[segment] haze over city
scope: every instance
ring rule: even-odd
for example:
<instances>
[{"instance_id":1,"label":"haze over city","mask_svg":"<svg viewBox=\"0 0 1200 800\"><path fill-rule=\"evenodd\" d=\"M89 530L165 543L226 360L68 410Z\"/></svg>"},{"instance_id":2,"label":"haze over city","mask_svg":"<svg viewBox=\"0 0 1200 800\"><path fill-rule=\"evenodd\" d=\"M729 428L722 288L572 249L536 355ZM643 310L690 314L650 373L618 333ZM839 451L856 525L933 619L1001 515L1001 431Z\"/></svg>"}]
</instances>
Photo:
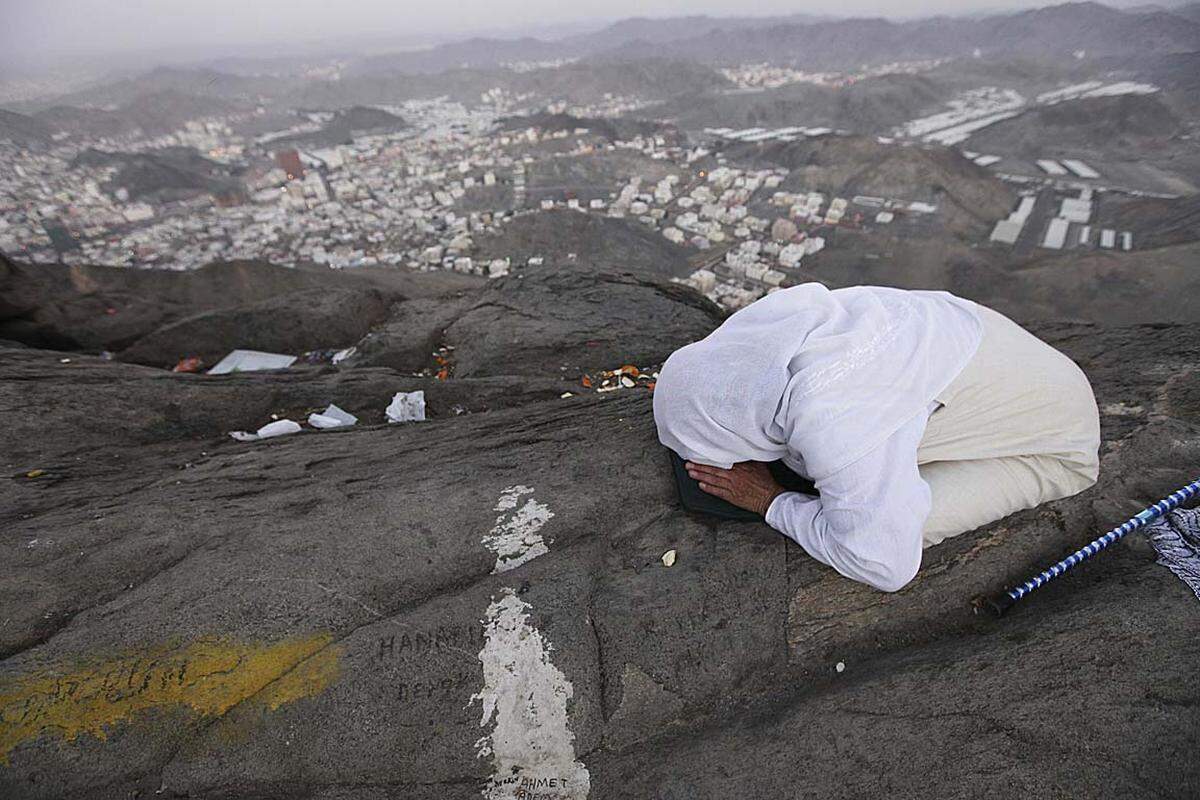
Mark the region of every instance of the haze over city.
<instances>
[{"instance_id":1,"label":"haze over city","mask_svg":"<svg viewBox=\"0 0 1200 800\"><path fill-rule=\"evenodd\" d=\"M18 59L36 59L37 63L52 67L54 59L72 61L79 57L117 53L149 53L168 60L230 54L232 48L251 46L276 54L352 40L367 40L376 48L396 39L409 46L427 45L453 38L478 35L560 35L588 31L625 17L660 18L705 15L721 17L807 15L818 17L874 16L899 19L940 14L956 16L1036 7L1043 4L1031 0L997 3L993 0L937 0L933 2L850 0L832 9L825 3L766 0L749 5L721 0L616 0L601 4L564 3L559 0L459 0L443 3L391 2L387 0L349 0L332 4L321 0L143 0L115 3L104 0L7 0L0 29L0 63L18 63ZM183 47L183 54L169 52Z\"/></svg>"}]
</instances>

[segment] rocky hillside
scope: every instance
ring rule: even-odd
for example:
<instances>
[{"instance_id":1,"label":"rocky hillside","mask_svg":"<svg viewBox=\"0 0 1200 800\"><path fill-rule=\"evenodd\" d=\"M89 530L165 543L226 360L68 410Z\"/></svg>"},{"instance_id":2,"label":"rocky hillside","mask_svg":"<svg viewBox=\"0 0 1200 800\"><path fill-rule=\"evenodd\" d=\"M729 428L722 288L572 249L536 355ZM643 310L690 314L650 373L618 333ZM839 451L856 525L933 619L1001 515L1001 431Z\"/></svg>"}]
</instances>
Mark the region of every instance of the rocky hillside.
<instances>
[{"instance_id":1,"label":"rocky hillside","mask_svg":"<svg viewBox=\"0 0 1200 800\"><path fill-rule=\"evenodd\" d=\"M522 273L482 286L448 285L444 275L363 276L223 265L241 314L276 324L280 310L268 300L287 291L375 292L387 308L349 362L259 374L197 375L17 344L0 349L0 403L8 412L0 441L7 486L0 496L0 797L501 798L534 791L556 798L892 797L975 796L1192 797L1200 790L1193 688L1200 673L1200 607L1136 536L1043 590L999 622L973 615L969 599L1019 579L1192 478L1200 458L1200 327L1040 323L1033 330L1077 360L1093 381L1103 415L1102 481L1081 496L1017 515L929 550L916 582L888 596L842 579L761 523L717 523L682 513L654 427L646 383L603 393L580 378L628 364L649 368L720 322L718 310L687 289L607 268ZM87 291L98 308L120 296L142 311L151 338L224 301L211 274L67 272L48 283L10 264L0 338L33 340L31 331L61 330L53 346L95 349L113 333L82 312ZM225 435L282 417L298 419L333 402L361 418L356 427L243 444ZM426 391L429 421L388 426L382 412L395 391ZM413 375L438 352L447 380Z\"/></svg>"},{"instance_id":2,"label":"rocky hillside","mask_svg":"<svg viewBox=\"0 0 1200 800\"><path fill-rule=\"evenodd\" d=\"M36 118L0 109L0 140L7 140L18 145L34 143L43 144L50 141L52 133L51 129L41 121Z\"/></svg>"},{"instance_id":3,"label":"rocky hillside","mask_svg":"<svg viewBox=\"0 0 1200 800\"><path fill-rule=\"evenodd\" d=\"M996 220L1005 217L1017 199L1013 189L990 172L976 165L951 148L936 146L898 147L880 144L875 138L863 136L829 136L793 142L743 146L743 153L789 169L783 188L794 191L820 191L851 197L858 194L929 203L940 207L949 232L970 238L982 238Z\"/></svg>"},{"instance_id":4,"label":"rocky hillside","mask_svg":"<svg viewBox=\"0 0 1200 800\"><path fill-rule=\"evenodd\" d=\"M514 264L522 264L531 257L543 257L548 265L585 265L620 264L628 270L665 279L688 276L692 269L689 265L690 250L664 239L659 233L635 221L590 215L562 208L525 214L510 221L496 232L480 239L479 252L482 259L510 257Z\"/></svg>"},{"instance_id":5,"label":"rocky hillside","mask_svg":"<svg viewBox=\"0 0 1200 800\"><path fill-rule=\"evenodd\" d=\"M54 131L66 133L84 138L125 136L140 132L148 136L168 134L182 127L187 121L252 109L254 106L243 106L198 93L194 94L174 89L166 89L137 95L117 108L107 109L89 107L81 108L65 105L56 105L38 112L34 117Z\"/></svg>"},{"instance_id":6,"label":"rocky hillside","mask_svg":"<svg viewBox=\"0 0 1200 800\"><path fill-rule=\"evenodd\" d=\"M672 120L682 128L698 131L706 127L829 127L863 133L885 133L941 104L946 94L943 80L936 82L919 75L888 75L860 81L844 88L805 83L796 83L757 92L717 92L679 97L637 113Z\"/></svg>"},{"instance_id":7,"label":"rocky hillside","mask_svg":"<svg viewBox=\"0 0 1200 800\"><path fill-rule=\"evenodd\" d=\"M754 28L711 29L697 36L665 42L628 41L609 53L631 58L654 51L654 55L723 63L786 61L813 68L850 68L899 60L971 56L976 50L987 57L1027 57L1063 61L1079 50L1090 56L1149 53L1189 53L1200 49L1200 23L1153 7L1125 12L1092 2L1080 2L985 16L939 16L909 21L858 18L826 20L803 24L785 22Z\"/></svg>"},{"instance_id":8,"label":"rocky hillside","mask_svg":"<svg viewBox=\"0 0 1200 800\"><path fill-rule=\"evenodd\" d=\"M1147 152L1186 132L1186 128L1159 95L1127 95L1116 97L1097 97L1036 108L985 129L971 139L971 147L990 152L1018 153L1033 158L1041 157L1049 150L1091 148L1127 157L1132 153Z\"/></svg>"}]
</instances>

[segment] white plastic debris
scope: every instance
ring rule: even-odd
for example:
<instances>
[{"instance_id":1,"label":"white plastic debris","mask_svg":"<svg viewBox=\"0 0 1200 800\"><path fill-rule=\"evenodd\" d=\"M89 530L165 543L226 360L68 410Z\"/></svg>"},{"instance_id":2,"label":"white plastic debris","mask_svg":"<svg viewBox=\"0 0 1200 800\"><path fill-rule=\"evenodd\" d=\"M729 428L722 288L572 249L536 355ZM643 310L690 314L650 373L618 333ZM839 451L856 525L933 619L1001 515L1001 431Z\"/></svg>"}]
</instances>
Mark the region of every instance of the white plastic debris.
<instances>
[{"instance_id":1,"label":"white plastic debris","mask_svg":"<svg viewBox=\"0 0 1200 800\"><path fill-rule=\"evenodd\" d=\"M423 389L413 392L397 392L385 412L387 418L390 423L396 423L412 421L422 421L426 420L425 411L425 399Z\"/></svg>"},{"instance_id":2,"label":"white plastic debris","mask_svg":"<svg viewBox=\"0 0 1200 800\"><path fill-rule=\"evenodd\" d=\"M667 551L662 555L661 560L665 567L671 567L676 562L677 552L674 548Z\"/></svg>"},{"instance_id":3,"label":"white plastic debris","mask_svg":"<svg viewBox=\"0 0 1200 800\"><path fill-rule=\"evenodd\" d=\"M841 673L845 670L845 666L844 662L838 661L835 668L837 673Z\"/></svg>"},{"instance_id":4,"label":"white plastic debris","mask_svg":"<svg viewBox=\"0 0 1200 800\"><path fill-rule=\"evenodd\" d=\"M301 431L301 425L291 420L284 419L275 421L261 427L255 434L239 431L231 432L230 436L240 442L248 442L285 435L293 434Z\"/></svg>"},{"instance_id":5,"label":"white plastic debris","mask_svg":"<svg viewBox=\"0 0 1200 800\"><path fill-rule=\"evenodd\" d=\"M341 409L334 404L330 404L325 411L318 413L312 413L308 418L308 423L313 427L321 429L328 429L353 426L358 422L357 417Z\"/></svg>"},{"instance_id":6,"label":"white plastic debris","mask_svg":"<svg viewBox=\"0 0 1200 800\"><path fill-rule=\"evenodd\" d=\"M332 356L331 363L335 365L355 354L357 349L356 345L348 348L338 351Z\"/></svg>"},{"instance_id":7,"label":"white plastic debris","mask_svg":"<svg viewBox=\"0 0 1200 800\"><path fill-rule=\"evenodd\" d=\"M281 369L287 368L296 361L297 356L269 353L251 350L233 350L206 373L212 375L226 374L233 372Z\"/></svg>"},{"instance_id":8,"label":"white plastic debris","mask_svg":"<svg viewBox=\"0 0 1200 800\"><path fill-rule=\"evenodd\" d=\"M569 398L573 396L573 392L565 392L560 395L560 399L564 399Z\"/></svg>"},{"instance_id":9,"label":"white plastic debris","mask_svg":"<svg viewBox=\"0 0 1200 800\"><path fill-rule=\"evenodd\" d=\"M300 432L301 428L300 424L291 420L284 419L270 423L260 428L257 432L257 436L261 439L270 438Z\"/></svg>"}]
</instances>

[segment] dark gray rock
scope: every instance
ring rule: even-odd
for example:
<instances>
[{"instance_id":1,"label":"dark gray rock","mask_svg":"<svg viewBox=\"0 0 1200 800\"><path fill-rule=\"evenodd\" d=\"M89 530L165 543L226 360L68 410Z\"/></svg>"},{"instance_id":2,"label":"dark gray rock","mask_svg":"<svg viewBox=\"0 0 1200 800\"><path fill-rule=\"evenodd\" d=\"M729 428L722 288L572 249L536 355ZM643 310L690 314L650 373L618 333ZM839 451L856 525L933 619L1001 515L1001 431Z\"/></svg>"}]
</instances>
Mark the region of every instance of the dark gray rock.
<instances>
[{"instance_id":1,"label":"dark gray rock","mask_svg":"<svg viewBox=\"0 0 1200 800\"><path fill-rule=\"evenodd\" d=\"M387 320L357 343L355 355L349 361L356 366L383 366L406 372L417 372L437 366L432 354L445 343L445 331L472 303L473 294L462 298L447 298L417 299L398 303L392 308Z\"/></svg>"},{"instance_id":2,"label":"dark gray rock","mask_svg":"<svg viewBox=\"0 0 1200 800\"><path fill-rule=\"evenodd\" d=\"M510 276L489 281L484 289L461 296L414 300L396 304L388 319L361 340L351 364L385 366L408 372L438 369L433 353L443 347L451 372L456 378L513 375L576 379L583 373L629 365L650 366L661 364L672 351L707 334L724 318L724 311L688 287L626 272L605 271L582 265L556 266L517 269Z\"/></svg>"},{"instance_id":3,"label":"dark gray rock","mask_svg":"<svg viewBox=\"0 0 1200 800\"><path fill-rule=\"evenodd\" d=\"M483 279L452 273L413 273L397 270L367 269L335 271L324 268L289 268L253 261L217 262L187 273L94 266L30 265L14 262L0 255L0 338L16 340L37 348L117 352L162 326L202 312L254 304L292 292L314 289L378 289L393 301L409 298L438 296L477 287Z\"/></svg>"},{"instance_id":4,"label":"dark gray rock","mask_svg":"<svg viewBox=\"0 0 1200 800\"><path fill-rule=\"evenodd\" d=\"M1190 797L1200 791L1193 690L1200 673L1200 610L1193 595L1143 547L1120 545L1043 589L998 622L972 614L970 599L1035 571L1192 478L1200 453L1200 409L1193 400L1200 333L1195 326L1112 327L1065 324L1034 329L1079 360L1094 382L1103 415L1102 480L1082 495L1019 514L931 549L914 584L888 596L842 579L761 523L718 523L682 513L653 424L649 393L637 389L559 399L557 366L648 359L717 318L690 292L626 277L574 275L493 283L446 331L459 360L449 382L406 378L386 369L318 369L208 378L24 349L0 352L4 408L34 420L9 433L6 490L0 494L0 655L0 797L141 797L476 798L493 777L517 779L494 794L511 798L524 778L561 797L591 798L1039 796ZM226 417L248 426L275 409L337 402L350 410L377 409L389 391L419 384L491 410L406 425L365 424L349 432L308 433L245 445L224 437ZM121 401L134 410L174 402L194 416L173 427L118 414Z\"/></svg>"},{"instance_id":5,"label":"dark gray rock","mask_svg":"<svg viewBox=\"0 0 1200 800\"><path fill-rule=\"evenodd\" d=\"M95 357L38 350L0 348L0 405L21 409L0 432L0 461L8 472L90 461L87 454L99 445L123 448L185 439L202 440L223 437L232 430L255 430L276 416L301 421L332 403L359 417L362 426L384 424L384 410L396 392L425 391L427 417L438 418L512 407L531 401L555 398L569 387L557 379L543 380L509 377L441 381L408 375L381 368L304 367L266 373L233 373L225 375L182 374L136 365L111 362Z\"/></svg>"},{"instance_id":6,"label":"dark gray rock","mask_svg":"<svg viewBox=\"0 0 1200 800\"><path fill-rule=\"evenodd\" d=\"M212 366L232 350L239 348L293 354L322 349L350 347L387 316L392 302L384 293L375 289L314 289L280 295L254 304L202 312L166 325L139 339L118 354L120 360L162 367L172 367L185 357L199 356L206 366Z\"/></svg>"},{"instance_id":7,"label":"dark gray rock","mask_svg":"<svg viewBox=\"0 0 1200 800\"><path fill-rule=\"evenodd\" d=\"M445 342L455 347L455 374L460 376L577 374L629 364L641 366L661 363L673 350L706 335L724 318L721 309L689 288L625 273L596 271L582 268L573 270L532 270L493 281L472 305L445 330Z\"/></svg>"},{"instance_id":8,"label":"dark gray rock","mask_svg":"<svg viewBox=\"0 0 1200 800\"><path fill-rule=\"evenodd\" d=\"M569 270L580 266L618 272L631 272L664 280L674 277L684 278L692 272L689 250L664 238L660 232L634 219L599 216L560 208L521 215L507 222L494 233L478 238L476 258L484 261L507 257L511 259L514 273L530 271L524 265L530 257L541 257L554 271ZM614 165L601 162L591 167L597 174L587 181L611 181ZM555 186L562 186L564 181L556 179L549 181ZM611 191L616 192L621 187L613 185ZM531 186L530 191L536 192L539 187ZM607 198L607 191L598 195Z\"/></svg>"}]
</instances>

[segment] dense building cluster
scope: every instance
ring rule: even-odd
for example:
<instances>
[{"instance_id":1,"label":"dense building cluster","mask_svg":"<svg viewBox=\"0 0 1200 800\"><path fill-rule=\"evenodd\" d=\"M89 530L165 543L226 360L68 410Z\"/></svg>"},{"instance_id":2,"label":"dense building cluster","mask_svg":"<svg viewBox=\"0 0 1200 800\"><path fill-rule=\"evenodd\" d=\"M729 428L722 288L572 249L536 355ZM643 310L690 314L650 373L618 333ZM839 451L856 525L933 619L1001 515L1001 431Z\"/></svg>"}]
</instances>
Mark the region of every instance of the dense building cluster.
<instances>
[{"instance_id":1,"label":"dense building cluster","mask_svg":"<svg viewBox=\"0 0 1200 800\"><path fill-rule=\"evenodd\" d=\"M789 66L766 63L750 63L719 69L720 73L739 90L759 90L776 88L795 83L808 83L836 87L846 86L867 78L893 74L913 74L925 71L944 63L945 59L926 59L863 66L859 71L808 71Z\"/></svg>"},{"instance_id":2,"label":"dense building cluster","mask_svg":"<svg viewBox=\"0 0 1200 800\"><path fill-rule=\"evenodd\" d=\"M447 100L414 101L383 109L406 122L397 130L357 133L346 143L321 142L318 135L334 115L322 111L299 116L288 127L257 136L242 132L248 119L266 112L192 120L168 135L131 134L84 141L61 139L48 148L1 144L0 250L34 262L90 263L185 270L222 259L258 259L284 264L311 262L337 268L384 265L418 269L447 269L496 277L513 267L509 258L478 258L475 240L518 216L563 207L581 212L635 220L698 254L700 266L687 281L727 307L738 307L783 284L803 256L820 250L825 241L806 229L837 223L847 201L835 198L823 213L824 198L816 193L800 196L776 190L788 173L783 169L744 169L726 163L717 142L688 148L677 136L643 132L616 139L585 127L515 127L502 121L528 99L499 89L484 93L475 109ZM572 188L530 196L530 175L543 162L623 153L659 167L611 191L584 197ZM184 152L184 148L229 181L216 186L170 184L171 168L161 186L126 168L132 158ZM614 118L641 104L634 98L609 95L589 106L552 104L546 112L595 119Z\"/></svg>"},{"instance_id":3,"label":"dense building cluster","mask_svg":"<svg viewBox=\"0 0 1200 800\"><path fill-rule=\"evenodd\" d=\"M287 265L308 262L339 268L386 266L425 270L441 268L498 278L517 265L504 253L481 256L477 241L517 217L562 207L583 213L630 219L691 252L692 273L683 280L723 305L734 309L800 278L801 261L824 248L831 230L842 224L889 225L898 215L917 216L937 212L933 204L878 197L837 197L787 184L788 169L750 167L726 156L726 149L839 135L828 127L707 128L691 143L663 125L617 126L646 101L611 93L590 104L539 101L532 96L497 87L482 93L474 107L442 98L364 109L396 122L325 136L341 112L269 112L263 108L189 120L172 132L84 138L58 135L47 146L0 145L0 250L25 260L192 269L215 260L258 259ZM878 142L885 145L934 141L955 143L1026 104L1016 92L985 87L960 94L943 112L911 121ZM1064 212L1044 236L1043 246L1061 249L1069 231L1071 244L1096 238L1100 247L1131 247L1131 235L1117 236ZM856 76L824 77L774 65L746 65L724 72L739 87L768 87L795 81L844 82ZM613 185L611 173L598 178L599 189L570 171L574 159L633 158L633 175ZM1144 93L1153 86L1095 83L1069 87L1069 96ZM996 243L1015 243L1032 206L1026 201L991 236ZM1082 160L1038 161L1043 170L1071 171L1083 179L1100 177ZM876 68L894 72L929 68L927 61ZM992 166L1000 157L964 151L980 167ZM1037 97L1039 106L1062 101L1058 93Z\"/></svg>"}]
</instances>

